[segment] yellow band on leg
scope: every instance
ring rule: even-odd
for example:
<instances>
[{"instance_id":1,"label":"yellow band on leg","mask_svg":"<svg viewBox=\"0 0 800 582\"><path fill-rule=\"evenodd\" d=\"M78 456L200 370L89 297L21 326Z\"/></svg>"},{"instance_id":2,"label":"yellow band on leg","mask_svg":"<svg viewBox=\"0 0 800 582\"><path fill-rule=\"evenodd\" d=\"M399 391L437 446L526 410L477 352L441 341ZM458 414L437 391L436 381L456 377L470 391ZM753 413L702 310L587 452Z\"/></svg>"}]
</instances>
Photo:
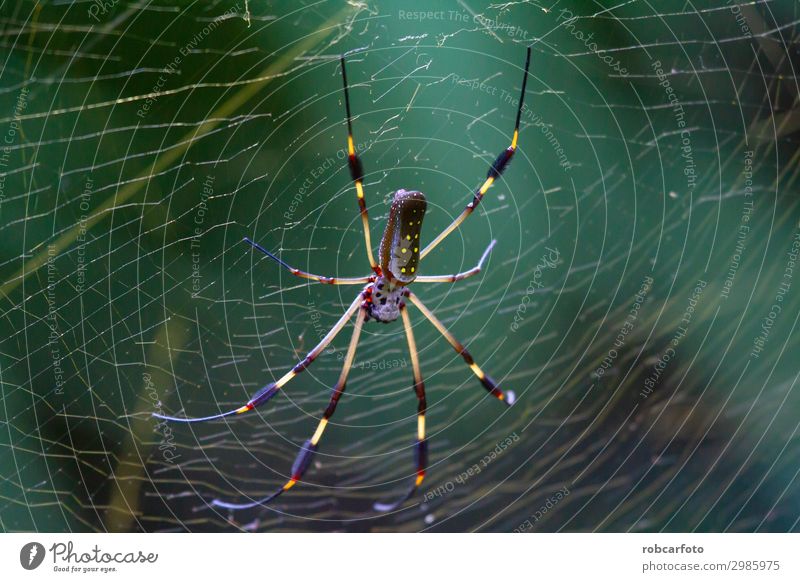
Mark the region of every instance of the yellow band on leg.
<instances>
[{"instance_id":1,"label":"yellow band on leg","mask_svg":"<svg viewBox=\"0 0 800 582\"><path fill-rule=\"evenodd\" d=\"M489 176L481 187L479 191L480 194L483 195L486 193L491 186L494 181L494 177Z\"/></svg>"},{"instance_id":2,"label":"yellow band on leg","mask_svg":"<svg viewBox=\"0 0 800 582\"><path fill-rule=\"evenodd\" d=\"M317 445L328 423L328 419L322 418L311 440L311 445Z\"/></svg>"},{"instance_id":3,"label":"yellow band on leg","mask_svg":"<svg viewBox=\"0 0 800 582\"><path fill-rule=\"evenodd\" d=\"M477 377L481 380L485 379L485 374L477 364L473 363L470 367Z\"/></svg>"},{"instance_id":4,"label":"yellow band on leg","mask_svg":"<svg viewBox=\"0 0 800 582\"><path fill-rule=\"evenodd\" d=\"M276 382L276 388L280 389L293 378L298 374L293 371L288 372Z\"/></svg>"}]
</instances>

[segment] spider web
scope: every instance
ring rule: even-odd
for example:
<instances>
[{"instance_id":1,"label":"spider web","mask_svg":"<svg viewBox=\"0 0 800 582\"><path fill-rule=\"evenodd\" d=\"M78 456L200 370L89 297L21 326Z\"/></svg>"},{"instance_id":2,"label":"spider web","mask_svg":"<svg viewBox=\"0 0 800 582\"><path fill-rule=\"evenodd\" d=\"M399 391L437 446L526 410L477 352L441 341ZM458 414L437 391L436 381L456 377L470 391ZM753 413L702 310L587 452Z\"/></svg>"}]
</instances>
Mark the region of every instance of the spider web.
<instances>
[{"instance_id":1,"label":"spider web","mask_svg":"<svg viewBox=\"0 0 800 582\"><path fill-rule=\"evenodd\" d=\"M0 528L6 531L333 531L786 531L798 529L797 365L793 365L800 290L793 278L798 238L797 165L797 3L788 1L724 2L462 2L443 10L403 3L305 2L292 9L233 2L0 3L0 42L4 49L0 98L0 267L2 271ZM351 328L268 405L242 417L200 425L160 424L150 413L204 416L237 407L264 384L277 379L319 341L353 299L357 287L311 285L292 276L241 242L248 235L295 266L325 275L354 276L368 272L356 200L346 167L339 55L348 50L356 145L364 161L373 241L378 240L395 189L421 189L430 203L423 236L430 241L465 205L497 153L509 145L526 46L533 45L533 60L516 159L470 219L422 263L425 275L451 273L472 268L491 239L499 241L481 275L452 285L417 285L414 291L468 347L481 367L519 398L509 409L487 395L460 359L416 310L410 309L427 389L430 460L427 479L413 498L389 516L374 512L372 502L399 496L412 481L416 401L402 325L367 324L343 398L304 481L269 507L234 512L211 509L208 499L250 500L283 485L299 446L313 431L339 373Z\"/></svg>"}]
</instances>

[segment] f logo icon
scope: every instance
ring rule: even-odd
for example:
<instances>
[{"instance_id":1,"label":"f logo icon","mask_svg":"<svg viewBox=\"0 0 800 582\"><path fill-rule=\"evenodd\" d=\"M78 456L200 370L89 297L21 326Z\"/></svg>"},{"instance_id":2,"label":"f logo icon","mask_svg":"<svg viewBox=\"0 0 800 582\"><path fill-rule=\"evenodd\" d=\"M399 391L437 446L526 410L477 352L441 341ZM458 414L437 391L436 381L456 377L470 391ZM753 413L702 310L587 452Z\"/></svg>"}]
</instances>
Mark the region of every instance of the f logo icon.
<instances>
[{"instance_id":1,"label":"f logo icon","mask_svg":"<svg viewBox=\"0 0 800 582\"><path fill-rule=\"evenodd\" d=\"M20 552L20 562L23 568L27 570L33 570L41 565L45 557L45 549L43 545L37 542L30 542L23 546Z\"/></svg>"}]
</instances>

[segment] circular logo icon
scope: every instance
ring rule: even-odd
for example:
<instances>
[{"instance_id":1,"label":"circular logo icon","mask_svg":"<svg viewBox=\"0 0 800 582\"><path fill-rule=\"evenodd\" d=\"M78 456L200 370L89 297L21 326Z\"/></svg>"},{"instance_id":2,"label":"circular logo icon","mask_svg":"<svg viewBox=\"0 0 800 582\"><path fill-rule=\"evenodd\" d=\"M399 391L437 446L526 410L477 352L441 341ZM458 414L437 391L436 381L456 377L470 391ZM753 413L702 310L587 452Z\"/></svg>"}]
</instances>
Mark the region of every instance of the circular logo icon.
<instances>
[{"instance_id":1,"label":"circular logo icon","mask_svg":"<svg viewBox=\"0 0 800 582\"><path fill-rule=\"evenodd\" d=\"M23 546L20 552L20 562L23 568L27 570L33 570L41 565L45 557L45 549L43 545L37 542L30 542Z\"/></svg>"}]
</instances>

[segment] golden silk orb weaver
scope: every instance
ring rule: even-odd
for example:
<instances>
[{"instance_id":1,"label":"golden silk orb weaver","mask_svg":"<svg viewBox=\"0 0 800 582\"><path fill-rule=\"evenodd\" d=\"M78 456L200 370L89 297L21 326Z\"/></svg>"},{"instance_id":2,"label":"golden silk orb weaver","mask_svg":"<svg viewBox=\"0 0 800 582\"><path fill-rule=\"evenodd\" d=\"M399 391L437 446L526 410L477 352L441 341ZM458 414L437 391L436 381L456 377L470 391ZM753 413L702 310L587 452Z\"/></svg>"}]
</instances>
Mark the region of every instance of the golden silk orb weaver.
<instances>
[{"instance_id":1,"label":"golden silk orb weaver","mask_svg":"<svg viewBox=\"0 0 800 582\"><path fill-rule=\"evenodd\" d=\"M247 509L267 504L299 482L310 465L328 423L344 391L364 323L370 320L387 323L402 319L412 364L414 387L418 402L415 450L416 476L408 492L392 503L374 503L376 511L393 511L413 495L423 481L426 473L428 450L425 425L426 403L425 389L416 346L407 308L408 300L422 313L460 355L488 392L507 405L512 405L516 397L512 391L504 391L481 369L467 350L409 288L410 283L453 283L478 274L496 241L491 242L475 267L464 272L450 275L418 275L420 262L474 211L487 191L507 167L517 148L521 118L531 55L530 46L527 50L521 91L511 143L492 163L484 181L460 215L425 247L420 250L420 235L427 204L423 192L401 189L395 192L379 250L379 263L374 258L363 185L364 171L354 145L349 94L344 55L340 58L346 114L348 162L359 205L367 255L372 271L369 276L346 278L319 276L293 267L249 238L243 240L298 277L330 285L365 285L338 321L315 347L287 373L259 390L241 407L215 415L196 418L175 417L154 413L153 416L164 420L187 423L208 421L246 413L270 400L291 380L307 368L329 345L355 314L355 324L340 376L333 389L329 403L312 437L304 442L293 464L288 481L276 491L263 498L244 503L234 503L213 499L211 506L230 509Z\"/></svg>"}]
</instances>

